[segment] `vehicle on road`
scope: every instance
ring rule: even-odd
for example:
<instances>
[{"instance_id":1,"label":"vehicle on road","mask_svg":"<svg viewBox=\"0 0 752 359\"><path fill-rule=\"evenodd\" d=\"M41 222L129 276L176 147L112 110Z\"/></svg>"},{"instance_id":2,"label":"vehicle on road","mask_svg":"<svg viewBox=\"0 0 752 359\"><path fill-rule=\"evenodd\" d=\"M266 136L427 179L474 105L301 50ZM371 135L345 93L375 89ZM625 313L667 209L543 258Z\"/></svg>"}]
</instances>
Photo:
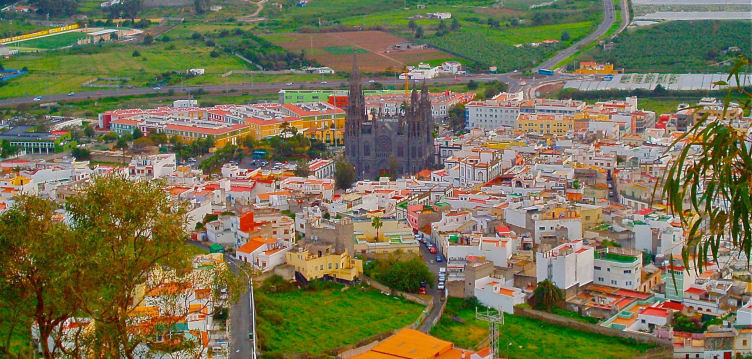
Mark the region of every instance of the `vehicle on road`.
<instances>
[{"instance_id":1,"label":"vehicle on road","mask_svg":"<svg viewBox=\"0 0 752 359\"><path fill-rule=\"evenodd\" d=\"M419 294L422 295L426 295L427 291L426 293L426 288L424 287L420 287L419 290Z\"/></svg>"},{"instance_id":2,"label":"vehicle on road","mask_svg":"<svg viewBox=\"0 0 752 359\"><path fill-rule=\"evenodd\" d=\"M371 83L375 83L375 80L372 79L367 82Z\"/></svg>"},{"instance_id":3,"label":"vehicle on road","mask_svg":"<svg viewBox=\"0 0 752 359\"><path fill-rule=\"evenodd\" d=\"M439 282L437 286L437 289L440 290L444 290L445 288L445 283L443 282Z\"/></svg>"},{"instance_id":4,"label":"vehicle on road","mask_svg":"<svg viewBox=\"0 0 752 359\"><path fill-rule=\"evenodd\" d=\"M540 68L539 70L538 68L538 73L542 75L545 75L550 76L554 75L554 71L550 69L548 69Z\"/></svg>"},{"instance_id":5,"label":"vehicle on road","mask_svg":"<svg viewBox=\"0 0 752 359\"><path fill-rule=\"evenodd\" d=\"M67 96L72 96L76 93L72 91L68 93Z\"/></svg>"},{"instance_id":6,"label":"vehicle on road","mask_svg":"<svg viewBox=\"0 0 752 359\"><path fill-rule=\"evenodd\" d=\"M439 273L442 274L446 273L446 267L440 267L439 269Z\"/></svg>"},{"instance_id":7,"label":"vehicle on road","mask_svg":"<svg viewBox=\"0 0 752 359\"><path fill-rule=\"evenodd\" d=\"M41 96L37 96L32 100L36 102L43 100L42 99L42 97Z\"/></svg>"},{"instance_id":8,"label":"vehicle on road","mask_svg":"<svg viewBox=\"0 0 752 359\"><path fill-rule=\"evenodd\" d=\"M160 89L161 91L161 87L157 86L152 88L154 89L153 90L159 91Z\"/></svg>"},{"instance_id":9,"label":"vehicle on road","mask_svg":"<svg viewBox=\"0 0 752 359\"><path fill-rule=\"evenodd\" d=\"M329 82L325 81L321 81L321 84L326 84Z\"/></svg>"},{"instance_id":10,"label":"vehicle on road","mask_svg":"<svg viewBox=\"0 0 752 359\"><path fill-rule=\"evenodd\" d=\"M435 247L431 246L429 249L429 252L432 254L436 254L437 252L437 251Z\"/></svg>"},{"instance_id":11,"label":"vehicle on road","mask_svg":"<svg viewBox=\"0 0 752 359\"><path fill-rule=\"evenodd\" d=\"M285 85L289 86L293 86L295 84L293 82L289 82Z\"/></svg>"},{"instance_id":12,"label":"vehicle on road","mask_svg":"<svg viewBox=\"0 0 752 359\"><path fill-rule=\"evenodd\" d=\"M442 255L437 255L436 258L436 262L442 262L443 260L441 256Z\"/></svg>"}]
</instances>

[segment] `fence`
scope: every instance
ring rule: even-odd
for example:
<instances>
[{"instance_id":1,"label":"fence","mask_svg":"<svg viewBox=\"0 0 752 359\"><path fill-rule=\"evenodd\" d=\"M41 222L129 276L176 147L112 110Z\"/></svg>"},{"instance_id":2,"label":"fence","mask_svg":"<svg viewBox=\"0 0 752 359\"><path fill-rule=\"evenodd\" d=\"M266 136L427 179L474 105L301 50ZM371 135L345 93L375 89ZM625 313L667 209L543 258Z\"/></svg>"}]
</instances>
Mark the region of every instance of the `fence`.
<instances>
[{"instance_id":1,"label":"fence","mask_svg":"<svg viewBox=\"0 0 752 359\"><path fill-rule=\"evenodd\" d=\"M587 332L603 335L635 340L641 342L655 344L665 349L672 351L673 346L670 340L662 339L646 334L634 332L623 331L597 325L581 322L573 319L531 309L515 307L514 314L540 320L548 323L560 325Z\"/></svg>"}]
</instances>

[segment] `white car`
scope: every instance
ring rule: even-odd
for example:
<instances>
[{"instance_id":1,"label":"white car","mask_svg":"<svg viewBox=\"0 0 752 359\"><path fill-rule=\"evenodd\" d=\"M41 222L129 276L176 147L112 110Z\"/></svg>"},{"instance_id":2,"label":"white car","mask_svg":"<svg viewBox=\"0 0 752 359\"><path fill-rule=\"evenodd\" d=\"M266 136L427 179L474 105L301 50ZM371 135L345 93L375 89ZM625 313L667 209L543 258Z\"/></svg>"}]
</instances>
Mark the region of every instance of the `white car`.
<instances>
[{"instance_id":1,"label":"white car","mask_svg":"<svg viewBox=\"0 0 752 359\"><path fill-rule=\"evenodd\" d=\"M329 82L325 81L321 81L321 84L326 84Z\"/></svg>"},{"instance_id":2,"label":"white car","mask_svg":"<svg viewBox=\"0 0 752 359\"><path fill-rule=\"evenodd\" d=\"M372 79L372 80L367 81L370 83L375 83L375 80Z\"/></svg>"},{"instance_id":3,"label":"white car","mask_svg":"<svg viewBox=\"0 0 752 359\"><path fill-rule=\"evenodd\" d=\"M34 98L33 101L37 102L42 100L42 97L40 96L38 96Z\"/></svg>"}]
</instances>

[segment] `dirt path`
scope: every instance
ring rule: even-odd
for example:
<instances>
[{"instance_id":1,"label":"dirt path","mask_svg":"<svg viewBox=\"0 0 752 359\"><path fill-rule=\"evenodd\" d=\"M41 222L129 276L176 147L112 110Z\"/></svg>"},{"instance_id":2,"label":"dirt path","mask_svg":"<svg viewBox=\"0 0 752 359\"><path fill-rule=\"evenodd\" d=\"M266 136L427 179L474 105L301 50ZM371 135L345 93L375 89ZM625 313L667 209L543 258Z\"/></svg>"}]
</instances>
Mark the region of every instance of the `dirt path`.
<instances>
[{"instance_id":1,"label":"dirt path","mask_svg":"<svg viewBox=\"0 0 752 359\"><path fill-rule=\"evenodd\" d=\"M259 18L258 16L263 9L264 5L268 0L261 0L257 2L254 2L250 0L246 0L246 2L251 3L252 3L257 6L257 8L253 13L239 18L239 21L248 22L254 22L264 20L264 18Z\"/></svg>"}]
</instances>

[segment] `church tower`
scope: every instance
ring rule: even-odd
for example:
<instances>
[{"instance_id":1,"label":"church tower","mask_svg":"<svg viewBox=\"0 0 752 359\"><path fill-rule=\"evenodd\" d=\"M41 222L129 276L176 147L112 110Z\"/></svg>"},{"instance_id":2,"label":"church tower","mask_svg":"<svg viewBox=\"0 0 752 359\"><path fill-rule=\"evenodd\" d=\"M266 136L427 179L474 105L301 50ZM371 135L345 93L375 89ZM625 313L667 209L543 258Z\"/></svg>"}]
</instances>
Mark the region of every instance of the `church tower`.
<instances>
[{"instance_id":1,"label":"church tower","mask_svg":"<svg viewBox=\"0 0 752 359\"><path fill-rule=\"evenodd\" d=\"M361 127L366 115L364 94L363 93L359 69L357 65L357 57L353 54L353 65L349 81L349 88L348 103L346 111L344 143L347 156L351 164L356 165L359 161L360 152L358 144L361 131Z\"/></svg>"}]
</instances>

